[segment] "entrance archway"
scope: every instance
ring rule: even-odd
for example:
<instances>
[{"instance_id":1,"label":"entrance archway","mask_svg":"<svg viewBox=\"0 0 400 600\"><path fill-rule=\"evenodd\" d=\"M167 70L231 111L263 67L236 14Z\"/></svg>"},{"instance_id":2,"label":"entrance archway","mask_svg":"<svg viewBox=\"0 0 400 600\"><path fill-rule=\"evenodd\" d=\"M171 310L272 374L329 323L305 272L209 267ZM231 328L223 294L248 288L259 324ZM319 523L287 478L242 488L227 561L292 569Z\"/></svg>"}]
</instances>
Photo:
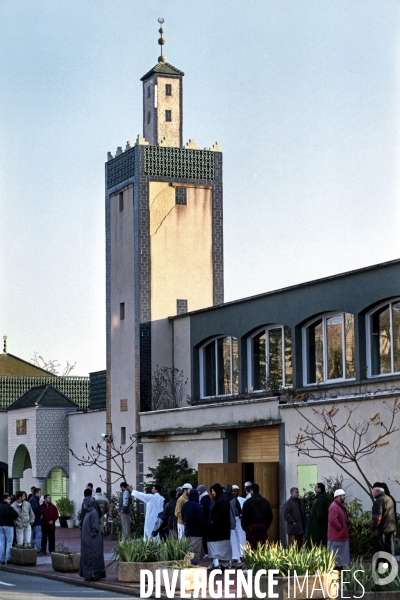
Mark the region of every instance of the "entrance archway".
<instances>
[{"instance_id":1,"label":"entrance archway","mask_svg":"<svg viewBox=\"0 0 400 600\"><path fill-rule=\"evenodd\" d=\"M13 460L12 469L12 478L22 478L23 474L26 469L32 468L31 459L28 449L25 445L21 444L15 452Z\"/></svg>"}]
</instances>

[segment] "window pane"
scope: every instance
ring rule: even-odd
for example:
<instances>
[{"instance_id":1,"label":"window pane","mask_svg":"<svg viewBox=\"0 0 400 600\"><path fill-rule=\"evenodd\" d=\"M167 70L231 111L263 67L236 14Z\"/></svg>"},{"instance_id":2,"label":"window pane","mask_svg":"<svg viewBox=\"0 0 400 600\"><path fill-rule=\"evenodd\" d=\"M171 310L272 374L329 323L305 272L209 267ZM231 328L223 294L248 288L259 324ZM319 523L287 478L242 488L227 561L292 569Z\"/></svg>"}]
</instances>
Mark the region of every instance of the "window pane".
<instances>
[{"instance_id":1,"label":"window pane","mask_svg":"<svg viewBox=\"0 0 400 600\"><path fill-rule=\"evenodd\" d=\"M293 384L292 377L292 342L291 331L290 327L285 326L284 330L285 340L285 386L289 386Z\"/></svg>"},{"instance_id":2,"label":"window pane","mask_svg":"<svg viewBox=\"0 0 400 600\"><path fill-rule=\"evenodd\" d=\"M393 333L393 340L394 362L394 371L399 373L400 369L400 301L392 305L392 311Z\"/></svg>"},{"instance_id":3,"label":"window pane","mask_svg":"<svg viewBox=\"0 0 400 600\"><path fill-rule=\"evenodd\" d=\"M226 395L231 393L230 376L230 338L226 337L224 338L219 338L217 341L218 367L218 382L217 395Z\"/></svg>"},{"instance_id":4,"label":"window pane","mask_svg":"<svg viewBox=\"0 0 400 600\"><path fill-rule=\"evenodd\" d=\"M308 370L308 383L315 383L323 381L323 334L322 321L321 319L307 328L307 336Z\"/></svg>"},{"instance_id":5,"label":"window pane","mask_svg":"<svg viewBox=\"0 0 400 600\"><path fill-rule=\"evenodd\" d=\"M215 345L215 341L214 340L203 349L203 355L204 371L203 375L204 389L204 396L216 396L216 368Z\"/></svg>"},{"instance_id":6,"label":"window pane","mask_svg":"<svg viewBox=\"0 0 400 600\"><path fill-rule=\"evenodd\" d=\"M345 347L346 357L345 355L346 363L346 378L355 378L355 349L354 326L354 316L351 314L345 313L344 317L345 319Z\"/></svg>"},{"instance_id":7,"label":"window pane","mask_svg":"<svg viewBox=\"0 0 400 600\"><path fill-rule=\"evenodd\" d=\"M252 374L253 390L260 390L264 389L265 385L266 375L266 356L265 352L266 346L265 347L266 340L265 331L255 336L252 340L252 366L253 372Z\"/></svg>"},{"instance_id":8,"label":"window pane","mask_svg":"<svg viewBox=\"0 0 400 600\"><path fill-rule=\"evenodd\" d=\"M336 315L326 320L327 344L327 376L328 380L333 379L343 378L343 359L342 336L342 324L343 320L341 315Z\"/></svg>"},{"instance_id":9,"label":"window pane","mask_svg":"<svg viewBox=\"0 0 400 600\"><path fill-rule=\"evenodd\" d=\"M391 351L390 328L390 323L389 306L386 306L374 313L371 317L371 329L372 337L371 341L372 355L372 374L383 374L391 372Z\"/></svg>"},{"instance_id":10,"label":"window pane","mask_svg":"<svg viewBox=\"0 0 400 600\"><path fill-rule=\"evenodd\" d=\"M268 330L269 340L268 372L269 383L269 387L276 388L282 385L282 329L279 328Z\"/></svg>"},{"instance_id":11,"label":"window pane","mask_svg":"<svg viewBox=\"0 0 400 600\"><path fill-rule=\"evenodd\" d=\"M238 342L237 338L232 338L232 393L237 394L239 390L238 389Z\"/></svg>"}]
</instances>

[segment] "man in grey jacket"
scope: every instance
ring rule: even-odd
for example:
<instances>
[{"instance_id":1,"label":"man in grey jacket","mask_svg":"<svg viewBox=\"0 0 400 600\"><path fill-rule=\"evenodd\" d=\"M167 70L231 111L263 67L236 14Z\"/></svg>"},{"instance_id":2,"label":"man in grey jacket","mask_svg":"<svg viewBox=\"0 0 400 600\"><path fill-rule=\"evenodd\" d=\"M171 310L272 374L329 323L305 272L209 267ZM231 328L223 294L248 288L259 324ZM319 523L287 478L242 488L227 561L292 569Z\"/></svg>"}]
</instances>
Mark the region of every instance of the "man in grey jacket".
<instances>
[{"instance_id":1,"label":"man in grey jacket","mask_svg":"<svg viewBox=\"0 0 400 600\"><path fill-rule=\"evenodd\" d=\"M31 527L35 520L35 515L30 504L26 499L27 497L25 491L17 491L16 496L16 500L12 505L18 514L18 517L15 522L16 528L16 540L18 545L31 546Z\"/></svg>"},{"instance_id":2,"label":"man in grey jacket","mask_svg":"<svg viewBox=\"0 0 400 600\"><path fill-rule=\"evenodd\" d=\"M299 498L299 491L297 487L292 487L290 490L290 496L284 505L284 518L287 523L288 545L290 546L296 543L299 549L299 551L303 544L303 535L305 531L306 519L305 511L303 502Z\"/></svg>"}]
</instances>

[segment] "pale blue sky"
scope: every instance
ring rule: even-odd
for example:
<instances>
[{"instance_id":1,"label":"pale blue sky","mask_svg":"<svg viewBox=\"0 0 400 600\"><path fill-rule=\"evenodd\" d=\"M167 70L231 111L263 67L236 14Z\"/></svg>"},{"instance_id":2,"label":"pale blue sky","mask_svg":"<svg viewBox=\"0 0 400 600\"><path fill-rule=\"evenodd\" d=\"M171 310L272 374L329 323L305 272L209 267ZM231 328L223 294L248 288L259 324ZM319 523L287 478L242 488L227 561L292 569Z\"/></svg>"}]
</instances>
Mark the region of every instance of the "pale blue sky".
<instances>
[{"instance_id":1,"label":"pale blue sky","mask_svg":"<svg viewBox=\"0 0 400 600\"><path fill-rule=\"evenodd\" d=\"M400 257L399 151L400 147L400 3L396 0L204 0L197 2L185 0L0 0L0 137L0 224L1 246L0 279L0 335L8 335L8 351L29 361L35 349L47 357L77 361L76 375L105 368L104 164L107 154L142 133L141 76L157 63L158 16L165 17L166 59L184 72L184 141L193 138L202 148L219 140L224 156L224 216L225 300L230 300Z\"/></svg>"}]
</instances>

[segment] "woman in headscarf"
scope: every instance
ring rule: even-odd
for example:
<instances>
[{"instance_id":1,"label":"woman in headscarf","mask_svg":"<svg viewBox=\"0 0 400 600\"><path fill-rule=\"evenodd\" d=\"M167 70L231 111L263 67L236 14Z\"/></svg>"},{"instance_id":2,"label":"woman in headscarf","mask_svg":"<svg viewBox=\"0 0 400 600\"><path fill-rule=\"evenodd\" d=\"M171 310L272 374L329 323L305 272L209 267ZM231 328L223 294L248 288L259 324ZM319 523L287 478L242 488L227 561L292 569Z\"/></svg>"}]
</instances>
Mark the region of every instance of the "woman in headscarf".
<instances>
[{"instance_id":1,"label":"woman in headscarf","mask_svg":"<svg viewBox=\"0 0 400 600\"><path fill-rule=\"evenodd\" d=\"M228 567L229 562L232 558L231 533L230 502L228 495L224 494L222 486L218 483L212 485L210 489L213 502L210 513L207 538L208 556L211 557L213 562L209 565L208 570L219 569L223 570Z\"/></svg>"},{"instance_id":2,"label":"woman in headscarf","mask_svg":"<svg viewBox=\"0 0 400 600\"><path fill-rule=\"evenodd\" d=\"M84 498L84 507L86 511L82 525L81 540L81 558L79 575L86 580L96 581L106 577L103 547L103 538L101 530L98 512L95 508L95 500L91 497Z\"/></svg>"}]
</instances>

